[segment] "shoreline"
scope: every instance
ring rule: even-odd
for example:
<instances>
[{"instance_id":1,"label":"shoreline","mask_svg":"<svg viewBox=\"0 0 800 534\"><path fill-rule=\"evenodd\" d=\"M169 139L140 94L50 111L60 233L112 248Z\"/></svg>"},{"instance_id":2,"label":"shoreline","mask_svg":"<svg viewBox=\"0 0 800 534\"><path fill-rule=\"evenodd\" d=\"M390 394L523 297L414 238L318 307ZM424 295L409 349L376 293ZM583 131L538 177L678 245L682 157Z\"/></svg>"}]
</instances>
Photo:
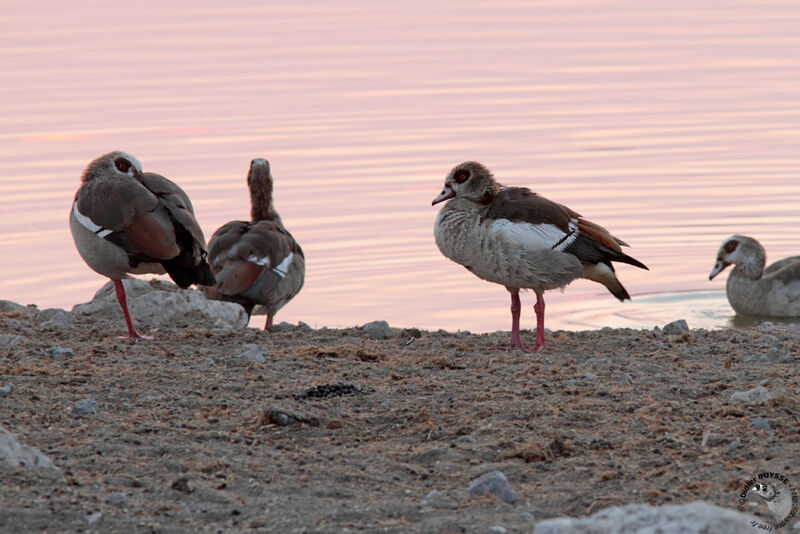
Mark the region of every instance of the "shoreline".
<instances>
[{"instance_id":1,"label":"shoreline","mask_svg":"<svg viewBox=\"0 0 800 534\"><path fill-rule=\"evenodd\" d=\"M61 473L52 479L25 468L5 469L0 526L10 531L43 530L123 532L247 530L285 532L293 531L486 532L498 525L510 532L529 532L545 520L562 516L585 517L611 506L642 502L660 506L702 500L736 511L740 486L764 469L799 480L797 418L800 408L800 331L779 325L727 330L606 329L550 332L544 352L529 354L504 349L509 332L475 333L403 329L386 339L374 339L361 328L334 329L297 327L268 333L250 328L186 327L142 328L155 340L125 341L124 321L64 316L63 312L41 310L39 317L8 305L0 306L1 386L14 385L3 398L3 427L50 458ZM511 503L491 494L471 495L467 489L479 476L499 470L517 496ZM769 511L750 501L740 509L768 522ZM760 387L767 394L735 400ZM533 340L528 329L522 341Z\"/></svg>"}]
</instances>

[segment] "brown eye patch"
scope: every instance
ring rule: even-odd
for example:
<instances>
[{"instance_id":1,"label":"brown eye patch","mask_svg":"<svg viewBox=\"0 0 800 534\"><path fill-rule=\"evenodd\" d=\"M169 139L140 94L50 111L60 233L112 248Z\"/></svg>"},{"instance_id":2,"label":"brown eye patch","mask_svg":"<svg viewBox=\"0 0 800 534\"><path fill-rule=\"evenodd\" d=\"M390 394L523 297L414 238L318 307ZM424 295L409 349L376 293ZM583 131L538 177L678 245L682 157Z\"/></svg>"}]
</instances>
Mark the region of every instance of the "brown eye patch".
<instances>
[{"instance_id":1,"label":"brown eye patch","mask_svg":"<svg viewBox=\"0 0 800 534\"><path fill-rule=\"evenodd\" d=\"M127 159L122 157L119 157L114 160L114 165L120 172L124 173L128 172L132 165Z\"/></svg>"},{"instance_id":2,"label":"brown eye patch","mask_svg":"<svg viewBox=\"0 0 800 534\"><path fill-rule=\"evenodd\" d=\"M468 179L470 175L469 171L465 169L461 169L457 171L456 171L453 177L454 181L459 184L463 183L468 180Z\"/></svg>"},{"instance_id":3,"label":"brown eye patch","mask_svg":"<svg viewBox=\"0 0 800 534\"><path fill-rule=\"evenodd\" d=\"M724 245L723 250L727 253L731 253L737 248L739 244L737 240L731 240Z\"/></svg>"}]
</instances>

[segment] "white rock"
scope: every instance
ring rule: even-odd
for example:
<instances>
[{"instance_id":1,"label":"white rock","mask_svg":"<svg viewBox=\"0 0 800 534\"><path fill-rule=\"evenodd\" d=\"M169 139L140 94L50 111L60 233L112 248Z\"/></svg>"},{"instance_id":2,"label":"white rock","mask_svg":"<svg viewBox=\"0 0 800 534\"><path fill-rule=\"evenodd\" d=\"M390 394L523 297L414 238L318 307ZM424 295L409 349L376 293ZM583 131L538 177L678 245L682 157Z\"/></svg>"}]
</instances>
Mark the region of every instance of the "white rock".
<instances>
[{"instance_id":1,"label":"white rock","mask_svg":"<svg viewBox=\"0 0 800 534\"><path fill-rule=\"evenodd\" d=\"M263 363L265 362L265 357L268 353L268 350L265 346L256 344L243 344L243 351L238 357L252 362Z\"/></svg>"},{"instance_id":2,"label":"white rock","mask_svg":"<svg viewBox=\"0 0 800 534\"><path fill-rule=\"evenodd\" d=\"M502 472L498 471L492 471L482 475L471 482L467 490L469 494L474 496L489 493L506 502L511 503L517 500L518 496Z\"/></svg>"},{"instance_id":3,"label":"white rock","mask_svg":"<svg viewBox=\"0 0 800 534\"><path fill-rule=\"evenodd\" d=\"M152 327L161 326L181 328L190 326L231 330L246 327L248 320L246 312L240 305L233 303L206 299L199 291L192 289L183 290L171 283L158 280L147 282L136 279L123 280L126 291L128 305L137 325ZM96 293L92 301L74 306L71 312L78 316L86 316L99 319L124 323L123 313L117 301L113 285L110 281Z\"/></svg>"},{"instance_id":4,"label":"white rock","mask_svg":"<svg viewBox=\"0 0 800 534\"><path fill-rule=\"evenodd\" d=\"M671 322L664 326L663 331L664 334L671 335L681 334L690 331L687 323L685 319L680 319Z\"/></svg>"},{"instance_id":5,"label":"white rock","mask_svg":"<svg viewBox=\"0 0 800 534\"><path fill-rule=\"evenodd\" d=\"M364 333L369 337L373 339L386 339L392 337L392 331L387 321L374 321L364 325L363 328Z\"/></svg>"},{"instance_id":6,"label":"white rock","mask_svg":"<svg viewBox=\"0 0 800 534\"><path fill-rule=\"evenodd\" d=\"M757 387L747 391L733 393L730 397L729 402L733 403L756 404L763 404L769 401L773 397L764 386L760 385Z\"/></svg>"},{"instance_id":7,"label":"white rock","mask_svg":"<svg viewBox=\"0 0 800 534\"><path fill-rule=\"evenodd\" d=\"M736 510L724 508L704 502L697 501L681 505L654 506L643 504L636 504L607 508L587 518L560 518L541 521L534 527L533 534L587 534L670 533L693 534L721 533L732 534L752 534L754 530L750 523L754 518Z\"/></svg>"},{"instance_id":8,"label":"white rock","mask_svg":"<svg viewBox=\"0 0 800 534\"><path fill-rule=\"evenodd\" d=\"M0 426L0 463L13 468L24 467L29 470L41 475L54 477L60 476L60 470L54 465L52 461L39 450L26 444L21 442L17 437L9 432L4 428Z\"/></svg>"},{"instance_id":9,"label":"white rock","mask_svg":"<svg viewBox=\"0 0 800 534\"><path fill-rule=\"evenodd\" d=\"M33 317L37 314L38 310L34 307L30 306L26 306L7 300L0 300L0 313L7 314L11 314L18 313L26 316L27 317Z\"/></svg>"}]
</instances>

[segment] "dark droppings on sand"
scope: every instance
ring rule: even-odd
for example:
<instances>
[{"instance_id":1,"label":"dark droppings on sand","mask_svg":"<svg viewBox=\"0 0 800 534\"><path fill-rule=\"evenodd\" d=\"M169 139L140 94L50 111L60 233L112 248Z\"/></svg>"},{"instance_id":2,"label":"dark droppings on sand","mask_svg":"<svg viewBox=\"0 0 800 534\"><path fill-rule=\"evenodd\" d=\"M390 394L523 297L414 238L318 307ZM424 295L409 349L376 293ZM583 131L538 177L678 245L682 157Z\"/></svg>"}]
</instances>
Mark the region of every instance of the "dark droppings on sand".
<instances>
[{"instance_id":1,"label":"dark droppings on sand","mask_svg":"<svg viewBox=\"0 0 800 534\"><path fill-rule=\"evenodd\" d=\"M197 329L147 331L157 339L135 342L119 339L120 325L77 320L75 326L54 330L21 313L0 315L3 334L21 337L1 350L0 383L14 382L13 392L0 400L3 426L51 458L64 474L62 480L41 479L23 469L3 472L0 531L204 532L231 531L286 532L486 532L497 524L512 532L530 532L535 520L564 515L585 516L608 506L639 502L658 504L703 500L735 508L738 489L758 471L777 471L799 481L800 336L789 330L690 331L672 335L652 331L618 330L551 333L546 351L535 354L498 350L508 342L508 333L476 334L408 331L386 340L368 339L359 329L265 332L249 329L227 334ZM471 497L466 490L472 481L490 471L501 471L519 497L510 505L488 494ZM731 395L761 386L771 394L764 404L730 403ZM244 342L268 347L263 364L235 357ZM274 407L312 422L280 426L265 416ZM87 417L71 417L73 404L91 397L101 408ZM747 358L776 346L790 358L768 363ZM74 349L74 356L55 361L46 350L56 344ZM115 492L125 493L124 505L105 501ZM89 527L86 518L99 513L102 518ZM756 418L768 419L769 425L752 425Z\"/></svg>"}]
</instances>

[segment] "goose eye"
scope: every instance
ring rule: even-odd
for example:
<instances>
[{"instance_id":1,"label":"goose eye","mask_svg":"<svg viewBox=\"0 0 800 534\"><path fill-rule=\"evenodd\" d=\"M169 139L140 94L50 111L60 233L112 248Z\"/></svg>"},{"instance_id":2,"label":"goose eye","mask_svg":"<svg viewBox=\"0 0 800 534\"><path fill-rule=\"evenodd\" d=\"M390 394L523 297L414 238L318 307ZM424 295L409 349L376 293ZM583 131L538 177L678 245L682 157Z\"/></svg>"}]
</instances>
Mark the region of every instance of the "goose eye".
<instances>
[{"instance_id":1,"label":"goose eye","mask_svg":"<svg viewBox=\"0 0 800 534\"><path fill-rule=\"evenodd\" d=\"M460 169L454 174L453 178L455 182L460 184L463 183L468 180L468 179L470 175L469 171L465 169Z\"/></svg>"},{"instance_id":2,"label":"goose eye","mask_svg":"<svg viewBox=\"0 0 800 534\"><path fill-rule=\"evenodd\" d=\"M114 160L114 164L117 170L123 173L127 173L133 165L127 159L122 157L119 157Z\"/></svg>"},{"instance_id":3,"label":"goose eye","mask_svg":"<svg viewBox=\"0 0 800 534\"><path fill-rule=\"evenodd\" d=\"M723 250L727 253L732 253L738 246L738 241L736 240L731 240L724 245Z\"/></svg>"}]
</instances>

